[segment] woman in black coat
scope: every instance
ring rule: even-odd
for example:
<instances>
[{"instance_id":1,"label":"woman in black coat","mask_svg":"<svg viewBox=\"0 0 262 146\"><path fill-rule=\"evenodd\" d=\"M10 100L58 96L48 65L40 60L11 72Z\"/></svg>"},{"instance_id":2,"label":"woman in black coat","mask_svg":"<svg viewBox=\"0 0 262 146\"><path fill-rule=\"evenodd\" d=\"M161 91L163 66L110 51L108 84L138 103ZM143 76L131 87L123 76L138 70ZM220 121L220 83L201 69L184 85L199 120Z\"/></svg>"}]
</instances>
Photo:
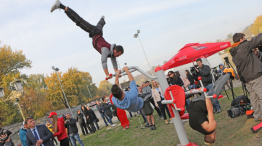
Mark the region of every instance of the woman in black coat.
<instances>
[{"instance_id":1,"label":"woman in black coat","mask_svg":"<svg viewBox=\"0 0 262 146\"><path fill-rule=\"evenodd\" d=\"M91 112L87 110L88 109L84 106L81 107L83 113L85 116L86 121L86 125L90 132L91 133L95 133L93 122L94 119L93 118L91 115Z\"/></svg>"},{"instance_id":2,"label":"woman in black coat","mask_svg":"<svg viewBox=\"0 0 262 146\"><path fill-rule=\"evenodd\" d=\"M169 71L168 73L168 77L167 80L169 85L177 85L182 87L184 84L182 80L178 75L177 77L173 71Z\"/></svg>"},{"instance_id":3,"label":"woman in black coat","mask_svg":"<svg viewBox=\"0 0 262 146\"><path fill-rule=\"evenodd\" d=\"M83 134L84 135L88 134L88 132L84 118L84 116L79 109L78 111L77 109L77 113L78 113L76 117L76 120L80 126Z\"/></svg>"}]
</instances>

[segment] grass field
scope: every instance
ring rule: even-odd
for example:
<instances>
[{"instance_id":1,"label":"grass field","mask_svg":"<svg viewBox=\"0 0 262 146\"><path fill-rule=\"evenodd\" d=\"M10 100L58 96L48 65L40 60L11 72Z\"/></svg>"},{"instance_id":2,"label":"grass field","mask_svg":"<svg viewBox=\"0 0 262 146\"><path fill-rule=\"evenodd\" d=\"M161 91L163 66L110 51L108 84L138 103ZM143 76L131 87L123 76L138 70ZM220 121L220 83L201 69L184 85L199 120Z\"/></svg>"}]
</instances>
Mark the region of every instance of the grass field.
<instances>
[{"instance_id":1,"label":"grass field","mask_svg":"<svg viewBox=\"0 0 262 146\"><path fill-rule=\"evenodd\" d=\"M136 127L136 121L135 117L129 119L130 121L130 129L125 130L120 126L107 130L103 128L94 134L85 136L85 137L81 136L83 141L86 146L96 145L99 146L176 146L179 142L175 129L173 124L165 125L164 120L157 120L158 115L154 111L155 124L157 129L154 132L147 128L143 130ZM225 97L219 100L222 110L221 114L215 114L215 118L217 123L217 130L216 128L217 136L215 146L262 146L262 130L255 134L252 134L251 127L259 123L255 122L253 118L247 120L246 115L231 119L227 114L227 110L230 109L230 106L232 99L230 91L228 90L229 99ZM197 144L200 146L204 145L203 135L191 129L187 121L184 125L189 141ZM234 89L237 96L242 95L242 91L240 87ZM224 92L221 93L225 96Z\"/></svg>"}]
</instances>

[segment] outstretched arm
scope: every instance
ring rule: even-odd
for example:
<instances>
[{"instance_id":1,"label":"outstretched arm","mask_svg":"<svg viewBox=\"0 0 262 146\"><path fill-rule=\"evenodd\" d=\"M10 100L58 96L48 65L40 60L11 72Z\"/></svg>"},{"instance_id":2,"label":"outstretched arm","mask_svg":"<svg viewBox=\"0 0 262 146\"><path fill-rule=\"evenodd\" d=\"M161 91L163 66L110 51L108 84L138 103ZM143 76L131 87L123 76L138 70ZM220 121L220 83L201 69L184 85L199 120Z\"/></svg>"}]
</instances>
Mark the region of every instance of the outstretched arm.
<instances>
[{"instance_id":1,"label":"outstretched arm","mask_svg":"<svg viewBox=\"0 0 262 146\"><path fill-rule=\"evenodd\" d=\"M117 70L116 72L115 83L118 87L119 85L119 79L121 71L122 70Z\"/></svg>"},{"instance_id":2,"label":"outstretched arm","mask_svg":"<svg viewBox=\"0 0 262 146\"><path fill-rule=\"evenodd\" d=\"M216 129L216 125L217 125L215 120L214 117L213 110L213 106L210 99L208 98L206 98L206 106L208 113L208 121L210 122L207 122L207 121L201 124L201 125L207 132L211 132L215 130Z\"/></svg>"},{"instance_id":3,"label":"outstretched arm","mask_svg":"<svg viewBox=\"0 0 262 146\"><path fill-rule=\"evenodd\" d=\"M127 66L125 66L122 70L126 72L128 76L130 82L134 80L134 79Z\"/></svg>"},{"instance_id":4,"label":"outstretched arm","mask_svg":"<svg viewBox=\"0 0 262 146\"><path fill-rule=\"evenodd\" d=\"M106 78L110 78L108 79L113 78L109 76L108 68L107 63L107 59L110 53L109 49L105 48L107 47L102 47L101 50L101 60L102 66L106 76L108 77Z\"/></svg>"}]
</instances>

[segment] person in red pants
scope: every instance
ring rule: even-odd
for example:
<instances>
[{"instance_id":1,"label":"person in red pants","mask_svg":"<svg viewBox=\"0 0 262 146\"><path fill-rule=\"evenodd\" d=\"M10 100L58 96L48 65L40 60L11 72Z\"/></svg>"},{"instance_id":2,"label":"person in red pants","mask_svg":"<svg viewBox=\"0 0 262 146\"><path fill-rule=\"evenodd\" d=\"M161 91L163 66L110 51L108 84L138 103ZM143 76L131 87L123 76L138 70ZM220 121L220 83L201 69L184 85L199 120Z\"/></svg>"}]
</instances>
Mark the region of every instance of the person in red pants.
<instances>
[{"instance_id":1,"label":"person in red pants","mask_svg":"<svg viewBox=\"0 0 262 146\"><path fill-rule=\"evenodd\" d=\"M89 23L79 16L75 11L68 7L66 7L58 0L56 0L56 1L53 6L52 5L51 12L52 12L57 9L63 9L67 15L72 21L76 23L77 27L78 26L88 33L89 33L89 37L92 38L93 41L92 42L93 46L101 55L102 66L105 73L108 79L112 78L109 74L107 64L107 58L109 58L110 56L115 72L118 70L116 58L117 57L121 56L124 52L124 50L122 46L121 45L109 44L108 41L107 43L103 37L103 27L105 24L105 18L103 15L102 17L96 26L93 25Z\"/></svg>"}]
</instances>

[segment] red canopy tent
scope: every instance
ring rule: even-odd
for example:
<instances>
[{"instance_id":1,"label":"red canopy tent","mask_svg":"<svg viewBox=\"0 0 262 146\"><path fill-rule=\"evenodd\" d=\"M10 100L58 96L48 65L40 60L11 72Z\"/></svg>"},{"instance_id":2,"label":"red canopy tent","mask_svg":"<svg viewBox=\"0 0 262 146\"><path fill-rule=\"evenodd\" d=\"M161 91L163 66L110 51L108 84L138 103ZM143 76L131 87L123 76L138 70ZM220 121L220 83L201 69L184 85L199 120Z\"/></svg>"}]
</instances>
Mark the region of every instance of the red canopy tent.
<instances>
[{"instance_id":1,"label":"red canopy tent","mask_svg":"<svg viewBox=\"0 0 262 146\"><path fill-rule=\"evenodd\" d=\"M214 54L231 46L231 43L229 42L219 42L217 43L205 43L207 44L191 43L186 45L182 48L180 49L178 53L174 56L165 64L162 67L163 70L167 70L175 67L190 63L190 62L194 62L197 58L201 58L203 56L206 58Z\"/></svg>"}]
</instances>

